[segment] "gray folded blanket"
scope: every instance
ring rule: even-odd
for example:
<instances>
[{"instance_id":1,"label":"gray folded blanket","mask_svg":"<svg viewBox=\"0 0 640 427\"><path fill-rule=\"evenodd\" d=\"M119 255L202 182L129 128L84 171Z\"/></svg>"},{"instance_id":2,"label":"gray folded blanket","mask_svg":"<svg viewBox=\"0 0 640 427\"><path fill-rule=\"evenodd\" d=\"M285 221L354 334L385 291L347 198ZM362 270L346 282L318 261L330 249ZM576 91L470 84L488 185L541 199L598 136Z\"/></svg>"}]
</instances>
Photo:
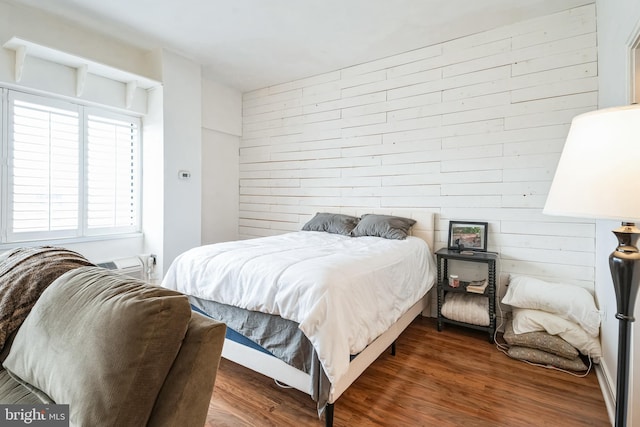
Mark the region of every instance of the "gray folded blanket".
<instances>
[{"instance_id":1,"label":"gray folded blanket","mask_svg":"<svg viewBox=\"0 0 640 427\"><path fill-rule=\"evenodd\" d=\"M69 270L84 266L94 266L86 258L75 252L56 247L42 246L43 247L18 248L10 251L0 256L0 350L4 347L7 339L14 331L18 329L43 291L60 276Z\"/></svg>"}]
</instances>

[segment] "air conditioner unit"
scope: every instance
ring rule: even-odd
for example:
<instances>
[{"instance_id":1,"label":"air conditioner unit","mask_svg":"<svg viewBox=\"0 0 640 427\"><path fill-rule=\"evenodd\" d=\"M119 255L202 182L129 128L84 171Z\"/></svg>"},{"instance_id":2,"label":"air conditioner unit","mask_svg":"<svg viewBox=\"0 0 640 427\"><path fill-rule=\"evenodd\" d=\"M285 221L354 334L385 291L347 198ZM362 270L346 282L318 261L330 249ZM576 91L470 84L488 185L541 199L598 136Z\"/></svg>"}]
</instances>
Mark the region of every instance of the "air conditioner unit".
<instances>
[{"instance_id":1,"label":"air conditioner unit","mask_svg":"<svg viewBox=\"0 0 640 427\"><path fill-rule=\"evenodd\" d=\"M136 257L132 257L117 259L102 263L97 264L97 266L109 269L114 271L120 274L126 275L138 279L144 279L144 264L143 260L139 257L135 256Z\"/></svg>"}]
</instances>

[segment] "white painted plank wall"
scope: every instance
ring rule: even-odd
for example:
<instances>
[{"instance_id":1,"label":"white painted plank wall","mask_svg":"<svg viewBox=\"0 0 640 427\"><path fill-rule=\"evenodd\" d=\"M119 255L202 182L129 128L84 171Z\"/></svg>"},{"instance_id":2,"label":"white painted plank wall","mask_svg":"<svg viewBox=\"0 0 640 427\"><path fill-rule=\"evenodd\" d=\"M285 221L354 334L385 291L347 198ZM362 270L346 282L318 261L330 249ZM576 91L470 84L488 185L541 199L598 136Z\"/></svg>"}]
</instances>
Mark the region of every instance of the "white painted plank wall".
<instances>
[{"instance_id":1,"label":"white painted plank wall","mask_svg":"<svg viewBox=\"0 0 640 427\"><path fill-rule=\"evenodd\" d=\"M436 213L436 246L445 246L449 219L489 221L489 250L500 251L503 277L512 272L577 283L592 288L594 280L595 225L591 220L582 222L543 215L541 211L573 116L597 108L597 63L595 5L588 5L340 70L247 93L243 95L243 135L240 152L240 236L249 237L270 235L297 230L317 211L360 213L382 209L424 210Z\"/></svg>"}]
</instances>

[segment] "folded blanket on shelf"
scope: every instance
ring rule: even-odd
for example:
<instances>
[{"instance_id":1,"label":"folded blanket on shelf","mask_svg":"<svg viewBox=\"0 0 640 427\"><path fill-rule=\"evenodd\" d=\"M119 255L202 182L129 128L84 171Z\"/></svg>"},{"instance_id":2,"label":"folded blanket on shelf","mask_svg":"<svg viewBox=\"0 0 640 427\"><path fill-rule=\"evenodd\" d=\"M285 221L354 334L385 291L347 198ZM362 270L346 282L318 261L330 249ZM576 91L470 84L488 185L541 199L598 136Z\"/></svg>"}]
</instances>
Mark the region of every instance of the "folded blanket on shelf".
<instances>
[{"instance_id":1,"label":"folded blanket on shelf","mask_svg":"<svg viewBox=\"0 0 640 427\"><path fill-rule=\"evenodd\" d=\"M449 319L472 324L484 326L489 326L490 322L488 306L488 299L481 295L475 295L460 293L448 292L441 310L443 316Z\"/></svg>"}]
</instances>

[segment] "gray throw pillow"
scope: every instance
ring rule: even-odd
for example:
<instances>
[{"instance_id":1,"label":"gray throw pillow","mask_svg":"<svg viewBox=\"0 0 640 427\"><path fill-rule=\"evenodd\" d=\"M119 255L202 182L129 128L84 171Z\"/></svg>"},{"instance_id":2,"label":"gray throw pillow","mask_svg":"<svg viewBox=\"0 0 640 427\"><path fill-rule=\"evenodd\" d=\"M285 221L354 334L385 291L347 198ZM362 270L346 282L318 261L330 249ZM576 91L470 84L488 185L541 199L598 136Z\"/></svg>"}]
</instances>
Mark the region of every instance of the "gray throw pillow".
<instances>
[{"instance_id":1,"label":"gray throw pillow","mask_svg":"<svg viewBox=\"0 0 640 427\"><path fill-rule=\"evenodd\" d=\"M158 394L184 339L191 315L191 310L187 298L182 294L119 275L98 267L82 267L70 271L59 277L43 293L17 333L8 356L3 365L16 378L39 389L58 404L70 404L70 425L87 426L107 426L146 425Z\"/></svg>"},{"instance_id":2,"label":"gray throw pillow","mask_svg":"<svg viewBox=\"0 0 640 427\"><path fill-rule=\"evenodd\" d=\"M387 215L365 214L361 218L358 224L351 233L352 237L371 236L401 240L406 238L409 233L410 228L417 222L412 219Z\"/></svg>"},{"instance_id":3,"label":"gray throw pillow","mask_svg":"<svg viewBox=\"0 0 640 427\"><path fill-rule=\"evenodd\" d=\"M359 218L347 215L330 213L317 213L314 217L303 226L302 231L315 231L326 232L336 234L349 235L359 222Z\"/></svg>"}]
</instances>

